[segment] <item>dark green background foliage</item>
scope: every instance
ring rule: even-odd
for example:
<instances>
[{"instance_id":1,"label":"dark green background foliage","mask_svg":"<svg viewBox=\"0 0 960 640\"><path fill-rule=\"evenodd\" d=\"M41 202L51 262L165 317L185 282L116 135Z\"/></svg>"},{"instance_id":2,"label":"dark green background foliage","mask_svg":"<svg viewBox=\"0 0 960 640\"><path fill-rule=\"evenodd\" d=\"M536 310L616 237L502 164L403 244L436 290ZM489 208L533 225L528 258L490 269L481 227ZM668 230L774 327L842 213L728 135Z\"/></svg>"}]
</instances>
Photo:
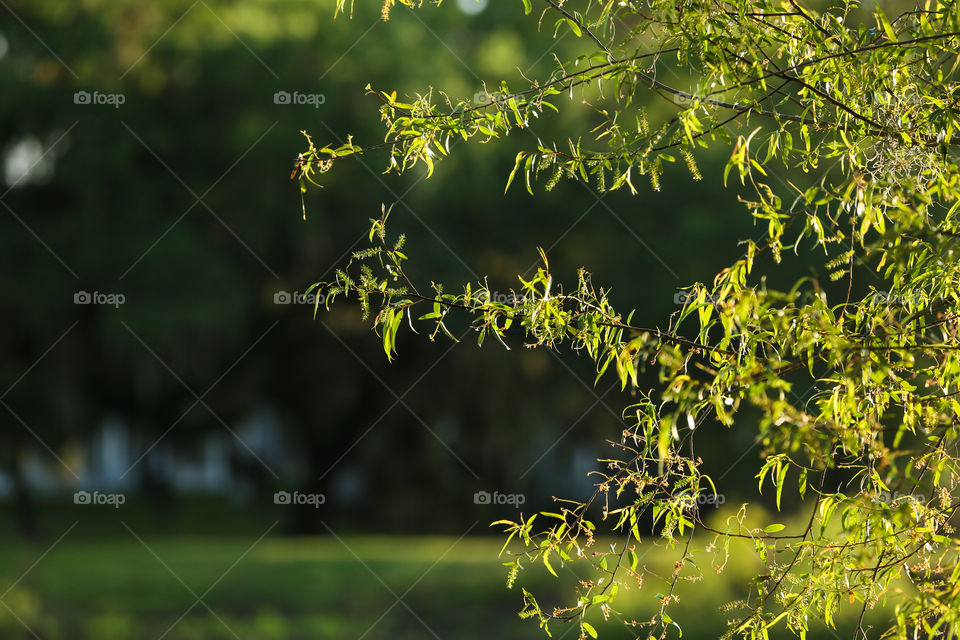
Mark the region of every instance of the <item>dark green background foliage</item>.
<instances>
[{"instance_id":1,"label":"dark green background foliage","mask_svg":"<svg viewBox=\"0 0 960 640\"><path fill-rule=\"evenodd\" d=\"M403 403L429 424L440 423L449 446L482 478L480 483L402 406L398 406L331 471L327 484L349 469L363 476L365 492L354 504L331 504L331 513L349 513L346 523L403 531L420 530L425 519L451 533L471 507L462 497L491 484L536 493L538 485L516 481L553 442L558 441L542 464L566 468L577 445L620 433L614 415L595 404L589 368L570 370L546 353L505 354L465 347L433 364L449 345L412 349L389 368L346 307L320 319L347 341L364 366L303 307L273 305L273 292L302 290L329 271L346 248L360 248L368 218L403 194L394 217L415 233L413 252L430 257L419 269L457 281L488 273L493 287L507 292L537 261L533 246L545 247L556 269L572 275L584 263L626 303L640 300L640 319L655 323L677 309L672 296L679 287L735 258L736 239L751 227L730 196L721 196L718 172L705 169L705 182L691 185L681 169L669 173L663 192L597 197L574 183L537 198L503 188L513 155L528 139L460 150L431 181L380 175L384 158L371 155L340 167L320 190L307 193L305 223L298 191L287 179L302 143L300 128L331 136L346 130L371 143L379 139L375 99L362 91L367 82L412 91L436 82L471 95L532 59L549 66L552 47L568 55L579 43L518 32L518 11L498 3L472 19L451 5L431 14L429 26L404 10L383 24L375 7L359 8L353 21L335 20L321 3L160 4L82 3L71 7L35 2L9 6L70 68L63 66L10 12L3 31L10 48L3 61L2 141L9 148L28 137L53 146L51 176L13 188L4 198L3 234L4 388L8 387L73 324L78 323L3 400L55 450L83 437L111 415L121 414L150 444L195 402L178 378L200 395L258 339L263 338L203 400L230 425L263 404L281 415L284 436L307 458L302 474L290 469L296 487L327 470L395 400L376 377L401 394L412 386ZM166 436L188 453L200 432L225 428L199 404ZM122 292L127 300L120 308L75 306L73 292ZM122 92L127 101L119 107L73 104L74 91ZM274 105L274 91L323 93L321 107ZM13 447L35 447L37 441L7 412L11 427L1 434ZM542 121L543 132L562 130L575 115ZM248 471L269 486L275 479L255 464ZM416 498L426 488L444 505L426 505ZM566 437L558 438L583 412L587 414ZM735 452L744 443L717 442ZM416 46L416 59L397 54Z\"/></svg>"}]
</instances>

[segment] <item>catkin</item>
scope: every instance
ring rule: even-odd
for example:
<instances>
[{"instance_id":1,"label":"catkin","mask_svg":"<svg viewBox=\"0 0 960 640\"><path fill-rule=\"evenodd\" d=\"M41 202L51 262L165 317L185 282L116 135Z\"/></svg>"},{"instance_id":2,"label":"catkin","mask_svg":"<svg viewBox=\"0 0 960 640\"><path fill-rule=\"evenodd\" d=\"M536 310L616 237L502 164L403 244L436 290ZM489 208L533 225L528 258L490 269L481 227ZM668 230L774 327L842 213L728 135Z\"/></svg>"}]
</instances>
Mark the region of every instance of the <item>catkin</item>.
<instances>
[{"instance_id":1,"label":"catkin","mask_svg":"<svg viewBox=\"0 0 960 640\"><path fill-rule=\"evenodd\" d=\"M659 159L655 162L650 164L650 174L651 186L653 190L659 192L660 190L660 177L661 169Z\"/></svg>"},{"instance_id":2,"label":"catkin","mask_svg":"<svg viewBox=\"0 0 960 640\"><path fill-rule=\"evenodd\" d=\"M697 166L695 158L688 148L684 147L681 152L694 181L698 181L702 180L702 176Z\"/></svg>"}]
</instances>

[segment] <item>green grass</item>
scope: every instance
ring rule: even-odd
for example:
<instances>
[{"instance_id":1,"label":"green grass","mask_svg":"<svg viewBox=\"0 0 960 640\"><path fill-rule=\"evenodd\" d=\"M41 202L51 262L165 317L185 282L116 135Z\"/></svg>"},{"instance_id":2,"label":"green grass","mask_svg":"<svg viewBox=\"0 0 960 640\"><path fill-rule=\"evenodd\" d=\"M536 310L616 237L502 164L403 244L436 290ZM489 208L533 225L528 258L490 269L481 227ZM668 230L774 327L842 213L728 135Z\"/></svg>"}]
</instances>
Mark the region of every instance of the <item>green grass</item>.
<instances>
[{"instance_id":1,"label":"green grass","mask_svg":"<svg viewBox=\"0 0 960 640\"><path fill-rule=\"evenodd\" d=\"M0 637L13 640L37 638L72 640L157 640L161 638L202 640L227 639L290 640L328 638L365 639L439 638L443 640L501 637L515 639L545 637L534 622L521 620L515 615L523 603L519 588L505 589L505 572L496 557L502 539L430 537L268 537L255 544L258 535L143 538L143 544L132 535L95 539L68 536L44 556L45 547L9 540L0 546L0 592L9 589L0 608ZM754 566L729 567L718 577L708 565L703 581L682 583L674 613L687 638L717 638L723 630L725 616L717 611L718 604L737 595ZM520 582L535 592L543 605L557 603L559 594L569 595L583 565L558 569L559 581L537 566L521 575ZM658 605L654 595L663 586L650 574L641 590L631 589L620 603L625 619L648 619ZM647 542L639 548L645 567L662 576L669 576L675 555ZM555 638L578 638L577 628L558 624L551 626ZM613 618L605 638L633 637ZM821 627L811 637L830 639L835 636ZM605 625L591 618L602 634Z\"/></svg>"}]
</instances>

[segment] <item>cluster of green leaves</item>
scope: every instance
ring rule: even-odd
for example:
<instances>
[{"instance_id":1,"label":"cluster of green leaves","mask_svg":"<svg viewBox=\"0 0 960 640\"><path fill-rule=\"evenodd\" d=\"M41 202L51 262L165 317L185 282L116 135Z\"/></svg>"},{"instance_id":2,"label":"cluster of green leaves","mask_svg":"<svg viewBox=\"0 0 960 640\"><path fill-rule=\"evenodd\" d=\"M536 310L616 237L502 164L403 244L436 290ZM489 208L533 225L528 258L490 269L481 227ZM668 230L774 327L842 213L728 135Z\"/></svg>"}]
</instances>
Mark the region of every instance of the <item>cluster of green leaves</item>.
<instances>
[{"instance_id":1,"label":"cluster of green leaves","mask_svg":"<svg viewBox=\"0 0 960 640\"><path fill-rule=\"evenodd\" d=\"M635 551L642 519L651 518L657 535L684 548L655 618L637 625L661 640L682 616L668 614L678 581L697 578L696 553L728 555L732 538L749 539L765 567L749 597L732 604L727 634L763 640L779 625L804 638L813 617L832 626L842 603L857 604L862 638L864 613L886 597L896 613L886 637L960 636L960 550L953 526L957 506L960 369L960 270L955 252L960 230L960 175L954 142L960 123L960 7L956 1L926 0L894 16L849 1L815 7L792 1L540 0L541 17L597 46L592 54L559 64L552 75L478 105L433 91L400 102L394 92L375 91L387 133L383 144L307 150L304 173L345 156L381 148L389 150L388 169L401 173L421 163L432 173L436 159L449 153L451 139L488 141L522 128L575 93L597 110L590 143L577 134L518 154L507 185L521 172L529 191L545 170L547 188L563 177L593 183L599 190L635 189L634 177L646 174L657 189L664 164L681 157L698 179L695 151L726 144L731 152L723 174L753 191L745 206L766 227L763 240L744 240L744 255L706 284L692 285L682 310L662 329L633 326L582 269L570 288L553 279L545 254L534 278L523 280L510 305L499 302L484 282L451 294L436 284L424 295L404 273L401 246L387 244L386 214L372 223L373 248L358 254L333 282L318 285L326 304L341 295L356 296L373 318L391 357L403 316L414 326L413 307L428 308L417 318L456 340L448 325L450 313L465 316L481 342L489 333L506 346L511 326L522 332L526 346L555 349L562 345L595 361L598 378L611 371L640 398L623 412L628 425L588 501L564 501L561 510L502 524L521 549L511 549L510 584L530 563L590 563L596 578L581 582L572 604L547 609L525 590L524 616L535 617L548 632L552 620L576 620L584 637L597 635L587 615L611 616L617 592L644 576ZM786 525L746 526L745 508L720 527L704 521L697 506L702 491L718 492L694 449L695 433L709 424L754 428L764 462L757 475L760 489L771 481L778 510L786 494L810 514L802 531L781 533ZM802 243L823 254L822 273L779 292L753 276L755 258L768 250L778 264L786 247L798 253ZM599 503L607 531L622 533L622 544L611 552L591 552L597 525L586 516ZM644 92L656 92L677 106L673 114L656 123L636 104ZM699 78L695 87L672 87L661 80L665 70ZM652 366L660 381L655 389L640 389L637 373ZM694 535L702 530L718 537L706 551L693 548ZM737 419L748 406L761 417L754 427ZM807 382L814 399L802 402L793 387ZM781 165L794 171L791 182L775 178ZM846 287L824 286L820 277L846 282Z\"/></svg>"}]
</instances>

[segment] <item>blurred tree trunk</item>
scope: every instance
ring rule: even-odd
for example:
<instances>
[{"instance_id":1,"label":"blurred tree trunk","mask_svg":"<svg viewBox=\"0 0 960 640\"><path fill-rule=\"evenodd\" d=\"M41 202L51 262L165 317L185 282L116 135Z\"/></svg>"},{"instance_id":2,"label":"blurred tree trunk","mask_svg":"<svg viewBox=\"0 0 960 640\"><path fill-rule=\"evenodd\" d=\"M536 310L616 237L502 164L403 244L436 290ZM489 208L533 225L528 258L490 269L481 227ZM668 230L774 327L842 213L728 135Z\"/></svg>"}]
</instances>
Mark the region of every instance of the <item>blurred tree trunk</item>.
<instances>
[{"instance_id":1,"label":"blurred tree trunk","mask_svg":"<svg viewBox=\"0 0 960 640\"><path fill-rule=\"evenodd\" d=\"M11 443L8 452L6 463L7 470L12 480L13 506L19 532L27 539L36 540L40 538L40 532L37 517L35 503L23 469L23 458L25 450L19 439Z\"/></svg>"}]
</instances>

